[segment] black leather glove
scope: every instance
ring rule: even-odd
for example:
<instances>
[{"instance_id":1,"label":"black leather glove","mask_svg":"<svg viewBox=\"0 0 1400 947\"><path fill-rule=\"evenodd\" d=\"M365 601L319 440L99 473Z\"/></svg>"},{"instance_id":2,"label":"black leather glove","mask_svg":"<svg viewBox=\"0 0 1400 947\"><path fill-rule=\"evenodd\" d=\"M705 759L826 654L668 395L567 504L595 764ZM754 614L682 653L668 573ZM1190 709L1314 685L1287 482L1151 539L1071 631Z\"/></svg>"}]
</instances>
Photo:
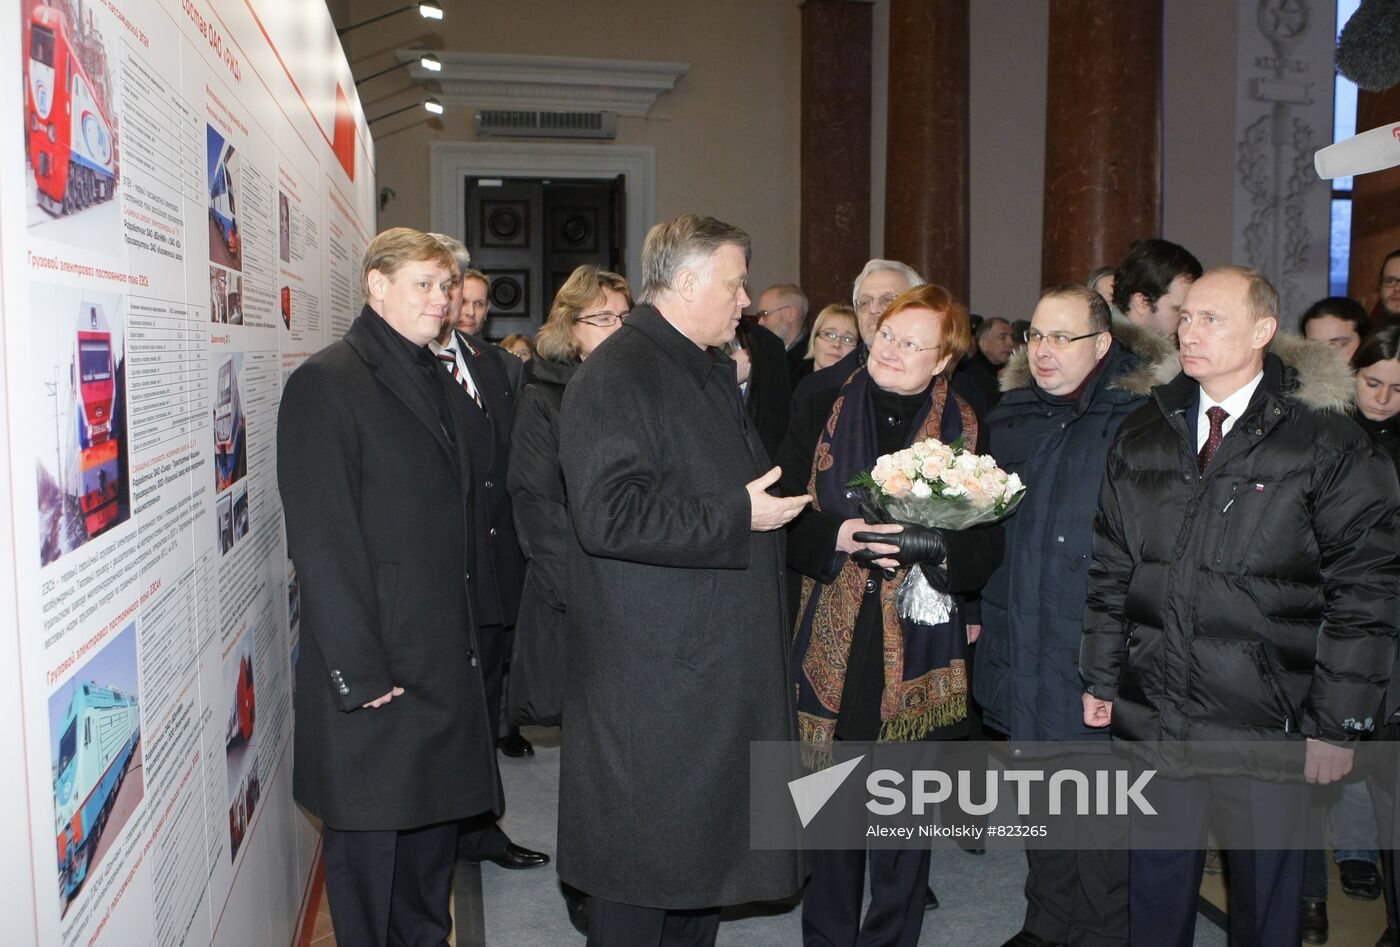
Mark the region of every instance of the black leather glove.
<instances>
[{"instance_id":1,"label":"black leather glove","mask_svg":"<svg viewBox=\"0 0 1400 947\"><path fill-rule=\"evenodd\" d=\"M933 567L944 563L947 553L943 530L905 523L900 533L890 533L862 531L854 533L852 537L856 542L884 544L899 547L896 553L883 555L867 549L856 550L851 556L854 561L862 565L867 565L877 559L888 558L896 560L903 566L918 564Z\"/></svg>"}]
</instances>

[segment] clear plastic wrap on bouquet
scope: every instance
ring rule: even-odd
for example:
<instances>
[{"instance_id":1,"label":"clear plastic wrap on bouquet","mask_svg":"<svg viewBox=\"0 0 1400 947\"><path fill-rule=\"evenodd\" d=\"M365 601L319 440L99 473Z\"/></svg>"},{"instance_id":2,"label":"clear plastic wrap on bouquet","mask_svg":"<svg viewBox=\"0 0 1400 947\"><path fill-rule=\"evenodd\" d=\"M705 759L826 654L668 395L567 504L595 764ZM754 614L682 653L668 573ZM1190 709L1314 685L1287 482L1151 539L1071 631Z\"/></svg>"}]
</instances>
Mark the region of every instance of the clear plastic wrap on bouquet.
<instances>
[{"instance_id":1,"label":"clear plastic wrap on bouquet","mask_svg":"<svg viewBox=\"0 0 1400 947\"><path fill-rule=\"evenodd\" d=\"M934 439L927 439L901 451L879 457L873 469L854 478L849 485L865 488L870 499L865 503L867 519L954 530L995 522L1010 514L1024 496L1025 488L1017 475L1004 472L989 455L974 455L963 450L959 442L947 446ZM924 568L911 568L896 594L899 615L922 625L938 625L950 620L954 605L947 591L930 582Z\"/></svg>"}]
</instances>

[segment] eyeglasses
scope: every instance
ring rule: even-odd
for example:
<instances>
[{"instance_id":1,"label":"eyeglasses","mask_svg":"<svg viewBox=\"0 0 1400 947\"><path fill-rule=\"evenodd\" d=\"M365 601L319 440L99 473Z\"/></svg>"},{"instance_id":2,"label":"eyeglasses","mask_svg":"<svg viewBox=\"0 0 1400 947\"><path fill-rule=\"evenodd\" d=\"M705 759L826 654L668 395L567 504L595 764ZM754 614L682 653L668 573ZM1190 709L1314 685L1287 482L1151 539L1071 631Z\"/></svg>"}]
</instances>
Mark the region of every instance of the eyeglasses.
<instances>
[{"instance_id":1,"label":"eyeglasses","mask_svg":"<svg viewBox=\"0 0 1400 947\"><path fill-rule=\"evenodd\" d=\"M817 335L828 342L839 345L843 347L853 347L857 344L858 339L850 335L844 335L839 333L834 330L826 329L818 332Z\"/></svg>"},{"instance_id":2,"label":"eyeglasses","mask_svg":"<svg viewBox=\"0 0 1400 947\"><path fill-rule=\"evenodd\" d=\"M898 296L898 293L888 292L876 297L862 296L857 299L856 304L857 310L863 313L871 311L872 308L877 302L882 310L889 307Z\"/></svg>"},{"instance_id":3,"label":"eyeglasses","mask_svg":"<svg viewBox=\"0 0 1400 947\"><path fill-rule=\"evenodd\" d=\"M896 346L900 353L911 356L923 351L940 348L940 346L922 346L919 340L910 338L906 339L896 339L887 329L880 329L877 334L877 338L885 344Z\"/></svg>"},{"instance_id":4,"label":"eyeglasses","mask_svg":"<svg viewBox=\"0 0 1400 947\"><path fill-rule=\"evenodd\" d=\"M625 321L629 315L630 311L616 313L609 311L583 314L574 317L574 322L580 322L602 328L609 328Z\"/></svg>"},{"instance_id":5,"label":"eyeglasses","mask_svg":"<svg viewBox=\"0 0 1400 947\"><path fill-rule=\"evenodd\" d=\"M753 318L759 320L771 315L781 312L785 310L795 308L790 304L757 311L753 314Z\"/></svg>"},{"instance_id":6,"label":"eyeglasses","mask_svg":"<svg viewBox=\"0 0 1400 947\"><path fill-rule=\"evenodd\" d=\"M1380 285L1384 289L1392 289L1400 285L1400 277L1385 277L1381 279Z\"/></svg>"},{"instance_id":7,"label":"eyeglasses","mask_svg":"<svg viewBox=\"0 0 1400 947\"><path fill-rule=\"evenodd\" d=\"M1062 332L1043 333L1034 329L1028 329L1025 334L1027 343L1031 347L1037 346L1042 339L1049 341L1053 348L1064 348L1073 342L1102 334L1105 330L1096 331L1076 336L1070 336Z\"/></svg>"}]
</instances>

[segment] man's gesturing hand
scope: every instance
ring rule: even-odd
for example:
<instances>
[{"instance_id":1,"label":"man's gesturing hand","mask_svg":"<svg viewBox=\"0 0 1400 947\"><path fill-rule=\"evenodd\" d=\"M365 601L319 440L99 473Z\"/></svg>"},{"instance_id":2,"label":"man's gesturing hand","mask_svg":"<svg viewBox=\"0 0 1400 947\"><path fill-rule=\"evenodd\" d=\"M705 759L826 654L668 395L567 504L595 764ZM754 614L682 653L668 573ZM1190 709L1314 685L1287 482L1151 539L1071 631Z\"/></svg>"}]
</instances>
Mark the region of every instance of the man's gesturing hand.
<instances>
[{"instance_id":1,"label":"man's gesturing hand","mask_svg":"<svg viewBox=\"0 0 1400 947\"><path fill-rule=\"evenodd\" d=\"M402 696L405 692L403 688L398 686L393 686L390 692L374 700L361 705L362 709L376 709L388 703L395 697Z\"/></svg>"},{"instance_id":2,"label":"man's gesturing hand","mask_svg":"<svg viewBox=\"0 0 1400 947\"><path fill-rule=\"evenodd\" d=\"M1339 746L1308 737L1306 741L1305 770L1305 778L1308 783L1327 784L1342 779L1352 770L1354 754L1353 748Z\"/></svg>"},{"instance_id":3,"label":"man's gesturing hand","mask_svg":"<svg viewBox=\"0 0 1400 947\"><path fill-rule=\"evenodd\" d=\"M745 489L749 492L751 511L751 531L769 531L782 527L797 515L813 499L808 495L793 497L772 497L765 491L777 481L781 473L781 467L775 466L765 474L747 484Z\"/></svg>"}]
</instances>

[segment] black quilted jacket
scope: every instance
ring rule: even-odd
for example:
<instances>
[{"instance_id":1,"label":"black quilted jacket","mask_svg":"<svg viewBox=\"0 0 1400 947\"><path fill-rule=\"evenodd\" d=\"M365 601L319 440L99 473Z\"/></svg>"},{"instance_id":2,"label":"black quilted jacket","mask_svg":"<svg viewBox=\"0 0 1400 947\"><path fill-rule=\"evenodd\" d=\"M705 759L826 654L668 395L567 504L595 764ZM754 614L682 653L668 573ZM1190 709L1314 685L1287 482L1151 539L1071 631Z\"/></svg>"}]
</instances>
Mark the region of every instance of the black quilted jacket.
<instances>
[{"instance_id":1,"label":"black quilted jacket","mask_svg":"<svg viewBox=\"0 0 1400 947\"><path fill-rule=\"evenodd\" d=\"M1153 399L1124 423L1110 453L1097 516L1080 669L1090 693L1113 702L1111 729L1116 737L1134 740L1222 740L1282 738L1290 733L1344 742L1376 728L1393 661L1400 606L1400 491L1389 459L1375 452L1366 434L1345 414L1353 386L1340 358L1295 337L1279 337L1266 357L1263 380L1203 476L1197 473L1195 434L1197 382L1184 375L1153 390Z\"/></svg>"}]
</instances>

